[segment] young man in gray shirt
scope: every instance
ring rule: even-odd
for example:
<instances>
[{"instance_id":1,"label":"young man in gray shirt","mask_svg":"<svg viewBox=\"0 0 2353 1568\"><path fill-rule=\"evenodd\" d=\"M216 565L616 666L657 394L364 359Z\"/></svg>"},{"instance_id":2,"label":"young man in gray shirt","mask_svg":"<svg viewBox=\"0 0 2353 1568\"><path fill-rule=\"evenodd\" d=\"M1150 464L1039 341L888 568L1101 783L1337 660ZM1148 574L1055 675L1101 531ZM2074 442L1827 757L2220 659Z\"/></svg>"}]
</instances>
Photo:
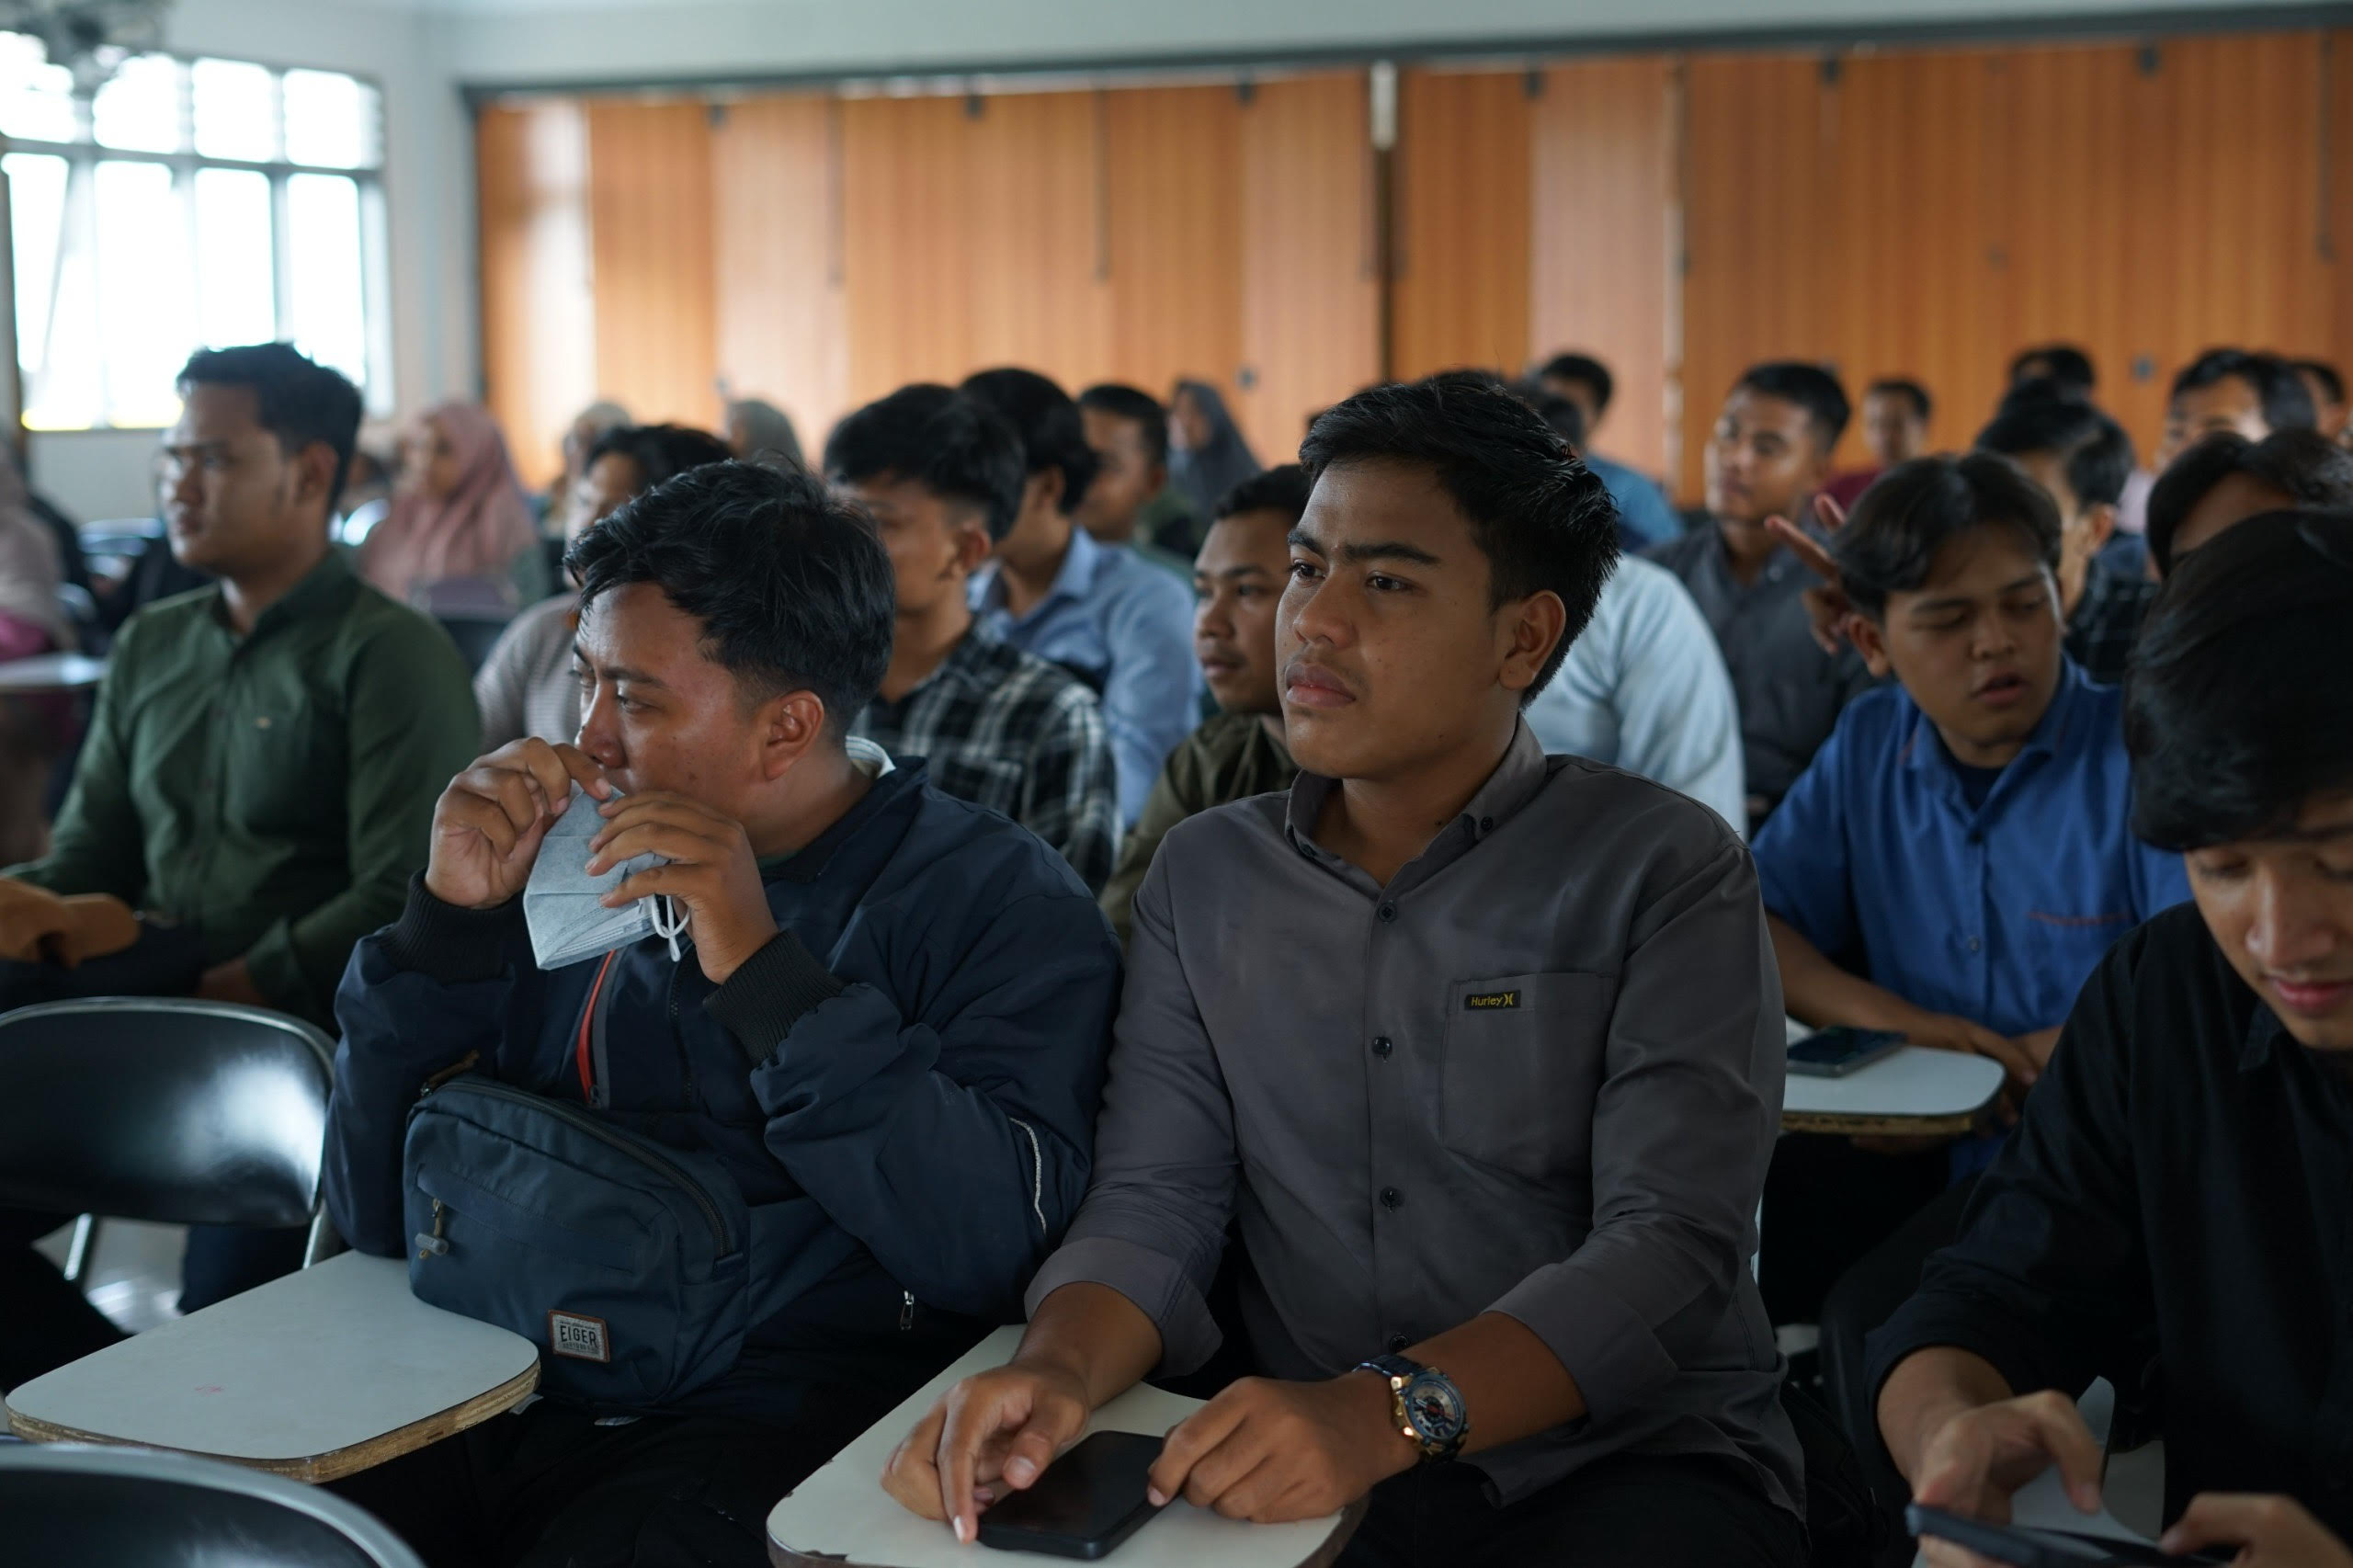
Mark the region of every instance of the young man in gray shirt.
<instances>
[{"instance_id":1,"label":"young man in gray shirt","mask_svg":"<svg viewBox=\"0 0 2353 1568\"><path fill-rule=\"evenodd\" d=\"M961 1383L909 1435L885 1477L894 1496L970 1540L989 1501L1031 1483L1098 1405L1148 1374L1198 1369L1222 1343L1208 1294L1238 1221L1241 1336L1252 1369L1172 1433L1151 1475L1154 1493L1257 1521L1315 1517L1371 1494L1345 1564L1799 1564L1804 1558L1799 1448L1777 1399L1780 1366L1749 1269L1754 1214L1778 1119L1784 1059L1780 996L1748 853L1720 818L1666 789L1604 766L1544 755L1519 714L1588 619L1617 551L1608 495L1531 411L1479 377L1449 376L1364 392L1320 418L1301 454L1314 484L1275 628L1287 734L1302 771L1292 789L1207 812L1175 827L1141 889L1090 1196L1028 1294L1031 1325L1011 1365Z\"/></svg>"}]
</instances>

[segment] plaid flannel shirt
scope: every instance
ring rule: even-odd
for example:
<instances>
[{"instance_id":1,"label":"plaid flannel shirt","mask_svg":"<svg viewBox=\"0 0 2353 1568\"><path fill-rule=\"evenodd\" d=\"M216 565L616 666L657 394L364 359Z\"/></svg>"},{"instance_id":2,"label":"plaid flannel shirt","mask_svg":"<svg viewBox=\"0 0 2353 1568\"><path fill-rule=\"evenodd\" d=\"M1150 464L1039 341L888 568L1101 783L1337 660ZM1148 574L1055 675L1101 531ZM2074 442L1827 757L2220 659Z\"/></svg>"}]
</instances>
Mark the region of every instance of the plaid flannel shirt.
<instances>
[{"instance_id":1,"label":"plaid flannel shirt","mask_svg":"<svg viewBox=\"0 0 2353 1568\"><path fill-rule=\"evenodd\" d=\"M1062 667L995 639L974 627L933 673L895 703L877 696L860 714L850 733L881 744L895 757L926 758L930 780L940 791L1004 812L1061 853L1093 892L1099 893L1113 869L1117 850L1118 820L1114 765L1104 722L1094 693Z\"/></svg>"},{"instance_id":2,"label":"plaid flannel shirt","mask_svg":"<svg viewBox=\"0 0 2353 1568\"><path fill-rule=\"evenodd\" d=\"M2065 650L2092 680L2108 685L2121 685L2143 622L2159 585L2143 578L2128 577L2094 562L2088 564L2084 593L2069 620L2064 638Z\"/></svg>"}]
</instances>

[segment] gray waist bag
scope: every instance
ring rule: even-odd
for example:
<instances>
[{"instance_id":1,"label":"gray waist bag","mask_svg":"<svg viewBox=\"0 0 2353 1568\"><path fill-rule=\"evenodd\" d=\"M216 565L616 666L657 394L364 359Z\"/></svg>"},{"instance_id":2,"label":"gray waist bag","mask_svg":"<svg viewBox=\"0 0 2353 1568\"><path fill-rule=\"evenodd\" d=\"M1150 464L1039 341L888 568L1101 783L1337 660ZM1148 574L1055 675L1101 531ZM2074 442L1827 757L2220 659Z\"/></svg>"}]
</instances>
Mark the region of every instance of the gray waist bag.
<instances>
[{"instance_id":1,"label":"gray waist bag","mask_svg":"<svg viewBox=\"0 0 2353 1568\"><path fill-rule=\"evenodd\" d=\"M751 1225L738 1185L711 1156L667 1147L619 1128L585 1109L470 1074L431 1088L411 1110L404 1142L404 1220L413 1235L408 1266L413 1294L433 1305L509 1329L541 1347L542 1391L572 1401L631 1410L657 1409L729 1372L742 1349L750 1306L745 1273Z\"/></svg>"}]
</instances>

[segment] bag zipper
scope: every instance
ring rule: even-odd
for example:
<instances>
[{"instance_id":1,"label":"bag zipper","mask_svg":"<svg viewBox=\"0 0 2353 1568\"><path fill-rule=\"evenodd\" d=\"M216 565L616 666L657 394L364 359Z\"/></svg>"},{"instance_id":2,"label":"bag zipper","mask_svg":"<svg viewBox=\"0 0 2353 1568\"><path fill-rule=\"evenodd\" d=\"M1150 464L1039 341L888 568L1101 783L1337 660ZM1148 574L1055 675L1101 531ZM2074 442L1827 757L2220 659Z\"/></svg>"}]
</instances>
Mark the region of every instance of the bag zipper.
<instances>
[{"instance_id":1,"label":"bag zipper","mask_svg":"<svg viewBox=\"0 0 2353 1568\"><path fill-rule=\"evenodd\" d=\"M671 1178L693 1199L702 1212L722 1256L735 1251L722 1211L699 1182L683 1168L633 1138L606 1125L597 1119L563 1103L530 1094L486 1078L449 1087L536 1108L552 1116Z\"/></svg>"}]
</instances>

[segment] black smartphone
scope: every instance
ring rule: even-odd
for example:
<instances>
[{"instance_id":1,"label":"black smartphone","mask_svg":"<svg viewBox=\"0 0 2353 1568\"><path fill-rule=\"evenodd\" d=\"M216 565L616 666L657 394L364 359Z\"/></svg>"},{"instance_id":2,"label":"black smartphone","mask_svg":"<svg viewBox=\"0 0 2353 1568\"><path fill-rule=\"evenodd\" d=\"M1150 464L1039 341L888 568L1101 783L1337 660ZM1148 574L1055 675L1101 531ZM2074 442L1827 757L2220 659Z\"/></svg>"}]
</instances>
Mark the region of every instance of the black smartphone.
<instances>
[{"instance_id":1,"label":"black smartphone","mask_svg":"<svg viewBox=\"0 0 2353 1568\"><path fill-rule=\"evenodd\" d=\"M2180 1568L2195 1564L2228 1564L2236 1553L2167 1555L2147 1542L1983 1521L1914 1504L1906 1506L1906 1524L1913 1534L1949 1540L1993 1562L2026 1568Z\"/></svg>"},{"instance_id":2,"label":"black smartphone","mask_svg":"<svg viewBox=\"0 0 2353 1568\"><path fill-rule=\"evenodd\" d=\"M977 1539L982 1546L1097 1561L1109 1553L1160 1511L1146 1497L1147 1476L1164 1446L1160 1437L1099 1430L1061 1455L1029 1488L1012 1493L980 1514Z\"/></svg>"},{"instance_id":3,"label":"black smartphone","mask_svg":"<svg viewBox=\"0 0 2353 1568\"><path fill-rule=\"evenodd\" d=\"M1787 1047L1787 1071L1795 1074L1822 1077L1842 1077L1892 1053L1904 1043L1901 1036L1891 1032L1864 1030L1840 1026L1824 1028Z\"/></svg>"}]
</instances>

